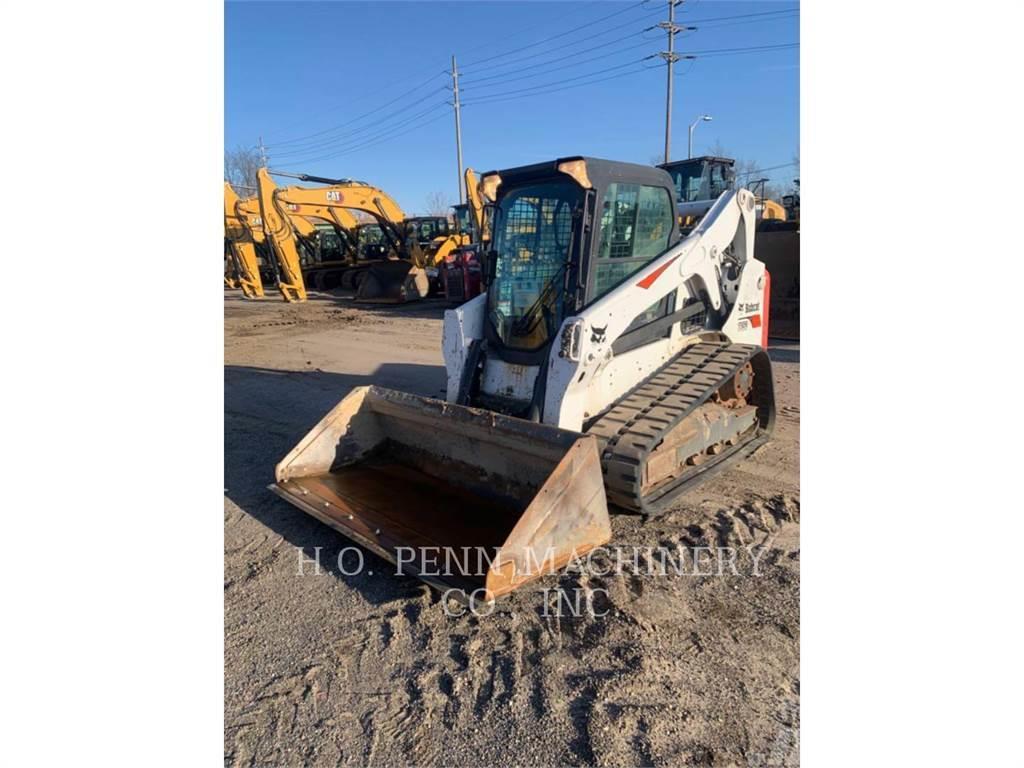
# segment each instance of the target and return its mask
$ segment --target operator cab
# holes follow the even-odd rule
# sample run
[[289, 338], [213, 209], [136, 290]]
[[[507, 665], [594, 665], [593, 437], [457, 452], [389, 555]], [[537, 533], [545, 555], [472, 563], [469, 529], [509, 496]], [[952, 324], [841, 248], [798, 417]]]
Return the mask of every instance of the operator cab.
[[712, 156], [704, 156], [662, 164], [657, 166], [667, 171], [672, 178], [680, 221], [684, 233], [688, 232], [710, 208], [721, 194], [735, 188], [735, 163], [734, 159]]
[[473, 226], [469, 206], [465, 204], [452, 205], [455, 229], [458, 234], [472, 235], [473, 231]]
[[662, 164], [658, 166], [668, 172], [673, 181], [677, 202], [688, 203], [717, 199], [723, 192], [734, 189], [735, 183], [735, 160], [728, 158], [709, 156], [704, 156], [685, 160]]
[[366, 260], [385, 259], [389, 250], [381, 224], [368, 222], [357, 225], [356, 232], [357, 253], [359, 259]]
[[450, 225], [447, 216], [427, 216], [425, 217], [410, 217], [405, 220], [404, 229], [407, 242], [415, 242], [422, 248], [427, 248], [435, 238], [450, 235]]
[[[564, 320], [624, 282], [680, 239], [671, 177], [664, 171], [654, 167], [572, 156], [550, 162], [483, 174], [480, 187], [490, 203], [493, 239], [484, 259], [487, 290], [483, 373], [468, 394], [470, 401], [520, 416], [538, 420], [550, 348]], [[494, 382], [510, 380], [507, 376], [489, 377], [484, 369], [489, 365], [525, 366], [516, 386], [498, 391]], [[634, 321], [637, 330], [674, 310], [674, 295], [656, 303]]]

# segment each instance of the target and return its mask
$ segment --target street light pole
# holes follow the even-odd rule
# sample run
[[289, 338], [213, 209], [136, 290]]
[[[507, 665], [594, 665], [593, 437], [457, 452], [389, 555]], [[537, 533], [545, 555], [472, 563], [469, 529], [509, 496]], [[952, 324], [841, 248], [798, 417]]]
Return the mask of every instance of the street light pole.
[[688, 159], [692, 157], [692, 149], [693, 131], [698, 124], [703, 121], [711, 121], [713, 116], [705, 115], [700, 115], [694, 122], [690, 124], [688, 134], [689, 132], [688, 141]]

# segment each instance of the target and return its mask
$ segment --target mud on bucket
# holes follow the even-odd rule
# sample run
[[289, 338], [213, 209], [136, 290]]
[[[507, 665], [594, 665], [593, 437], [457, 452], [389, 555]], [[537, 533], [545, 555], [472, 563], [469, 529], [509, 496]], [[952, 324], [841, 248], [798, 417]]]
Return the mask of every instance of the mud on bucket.
[[413, 575], [443, 589], [458, 588], [467, 594], [483, 588], [489, 601], [565, 564], [610, 539], [610, 528], [596, 438], [545, 425], [378, 387], [356, 387], [277, 465], [273, 492]]

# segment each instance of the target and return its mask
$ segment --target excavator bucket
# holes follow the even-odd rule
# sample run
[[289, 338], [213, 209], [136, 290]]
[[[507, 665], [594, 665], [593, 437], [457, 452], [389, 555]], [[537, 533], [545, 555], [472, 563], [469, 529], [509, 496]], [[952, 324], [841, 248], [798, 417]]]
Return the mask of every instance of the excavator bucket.
[[461, 590], [461, 595], [489, 601], [563, 565], [610, 540], [610, 526], [596, 438], [537, 423], [415, 395], [371, 386], [353, 389], [277, 466], [274, 493], [398, 566], [398, 571], [418, 577], [440, 588]]
[[417, 267], [405, 260], [385, 260], [372, 265], [367, 271], [360, 284], [356, 296], [356, 301], [383, 303], [400, 303], [426, 297], [429, 291], [429, 279], [424, 269]]

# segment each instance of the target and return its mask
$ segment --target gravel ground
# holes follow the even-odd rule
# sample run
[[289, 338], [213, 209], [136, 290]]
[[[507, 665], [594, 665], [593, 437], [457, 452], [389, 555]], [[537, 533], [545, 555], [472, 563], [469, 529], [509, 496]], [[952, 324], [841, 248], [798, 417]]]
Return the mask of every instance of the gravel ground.
[[[288, 305], [275, 296], [251, 303], [228, 291], [225, 302], [225, 765], [710, 765], [797, 766], [799, 755], [799, 346], [772, 345], [779, 416], [773, 440], [747, 460], [682, 496], [670, 511], [652, 520], [613, 514], [613, 545], [703, 553], [703, 558], [660, 576], [657, 558], [643, 554], [616, 570], [610, 554], [594, 558], [590, 567], [547, 577], [501, 601], [489, 617], [453, 616], [436, 592], [366, 551], [364, 572], [350, 577], [338, 568], [337, 555], [352, 543], [267, 491], [275, 464], [352, 387], [369, 383], [440, 397], [446, 380], [440, 350], [442, 305], [431, 301], [384, 309], [358, 306], [342, 296], [314, 296], [304, 305]], [[568, 595], [590, 595], [592, 611], [575, 616], [554, 610], [559, 587]]]

